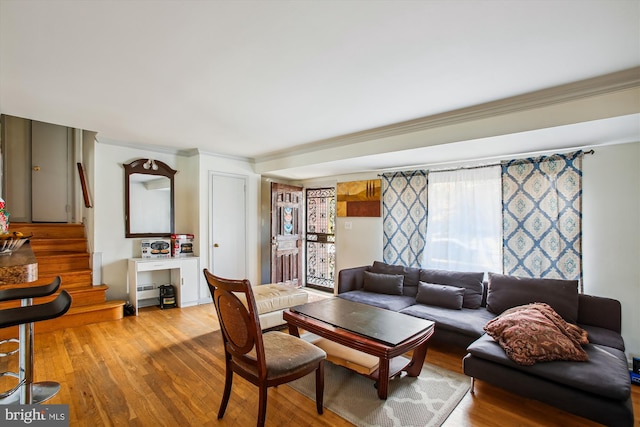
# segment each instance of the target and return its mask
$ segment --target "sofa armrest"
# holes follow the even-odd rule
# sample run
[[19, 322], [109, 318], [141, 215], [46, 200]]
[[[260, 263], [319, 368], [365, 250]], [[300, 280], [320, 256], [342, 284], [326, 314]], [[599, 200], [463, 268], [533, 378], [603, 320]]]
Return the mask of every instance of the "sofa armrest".
[[362, 267], [357, 267], [340, 270], [338, 276], [338, 294], [363, 288], [363, 272], [369, 270], [371, 266], [360, 266]]
[[578, 323], [588, 325], [604, 328], [620, 333], [621, 331], [621, 305], [619, 301], [614, 299], [589, 295], [583, 294], [579, 294], [578, 319]]

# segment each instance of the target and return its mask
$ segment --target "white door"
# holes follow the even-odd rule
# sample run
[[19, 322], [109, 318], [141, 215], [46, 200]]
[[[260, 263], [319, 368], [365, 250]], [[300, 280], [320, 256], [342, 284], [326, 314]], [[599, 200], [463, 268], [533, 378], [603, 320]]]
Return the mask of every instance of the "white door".
[[210, 207], [210, 228], [211, 232], [210, 241], [210, 264], [212, 273], [221, 277], [233, 279], [246, 279], [246, 190], [246, 177], [218, 174], [211, 174]]
[[32, 222], [69, 222], [71, 217], [70, 188], [70, 178], [69, 153], [71, 145], [68, 135], [68, 128], [43, 122], [32, 121]]

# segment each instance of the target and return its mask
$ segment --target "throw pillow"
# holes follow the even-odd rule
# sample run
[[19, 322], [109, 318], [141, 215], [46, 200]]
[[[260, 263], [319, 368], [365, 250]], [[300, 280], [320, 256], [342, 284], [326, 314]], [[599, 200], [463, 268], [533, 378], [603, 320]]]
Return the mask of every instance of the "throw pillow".
[[529, 366], [537, 362], [560, 360], [583, 361], [588, 360], [588, 355], [580, 345], [588, 343], [587, 332], [575, 325], [564, 321], [549, 305], [542, 303], [536, 303], [509, 309], [496, 318], [491, 320], [485, 325], [484, 330], [503, 348], [510, 359], [519, 364]]
[[425, 269], [420, 271], [420, 281], [427, 283], [440, 284], [464, 288], [465, 292], [463, 300], [463, 307], [468, 308], [478, 308], [481, 306], [483, 293], [483, 284], [484, 272], [463, 272], [440, 270]]
[[402, 295], [404, 275], [394, 275], [373, 273], [368, 271], [364, 271], [363, 284], [363, 288], [365, 291], [392, 295]]
[[577, 288], [578, 284], [576, 280], [542, 279], [526, 278], [489, 273], [487, 300], [487, 310], [496, 314], [500, 314], [507, 309], [518, 306], [538, 302], [548, 304], [568, 322], [577, 323], [578, 311], [578, 293]]
[[374, 273], [397, 275], [404, 275], [403, 288], [403, 295], [412, 296], [416, 296], [420, 271], [418, 268], [387, 264], [383, 262], [374, 261], [370, 271]]
[[418, 292], [416, 296], [416, 302], [424, 304], [459, 310], [462, 309], [465, 290], [466, 289], [457, 287], [437, 284], [432, 284], [423, 282], [419, 282], [418, 287]]

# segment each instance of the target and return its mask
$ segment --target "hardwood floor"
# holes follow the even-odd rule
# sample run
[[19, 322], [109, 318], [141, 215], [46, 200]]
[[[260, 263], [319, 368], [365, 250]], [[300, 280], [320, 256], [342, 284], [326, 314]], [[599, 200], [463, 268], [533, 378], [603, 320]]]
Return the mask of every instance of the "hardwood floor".
[[[70, 426], [255, 426], [258, 400], [256, 387], [236, 376], [230, 402], [223, 420], [216, 420], [223, 387], [224, 370], [220, 334], [213, 306], [209, 304], [181, 309], [161, 310], [157, 308], [146, 308], [136, 317], [35, 334], [35, 381], [49, 380], [61, 382], [61, 392], [46, 403], [69, 404]], [[476, 382], [476, 396], [467, 394], [446, 422], [444, 426], [588, 426], [596, 424], [541, 403], [523, 398], [481, 382]], [[286, 386], [269, 389], [267, 416], [267, 426], [352, 426], [327, 409], [320, 417], [316, 412], [314, 402]], [[427, 355], [427, 361], [453, 371], [461, 372], [463, 349], [432, 345]], [[640, 387], [633, 386], [633, 395], [636, 418], [640, 417]], [[7, 370], [6, 362], [0, 362], [0, 371]], [[1, 379], [0, 384], [4, 388], [6, 379]]]

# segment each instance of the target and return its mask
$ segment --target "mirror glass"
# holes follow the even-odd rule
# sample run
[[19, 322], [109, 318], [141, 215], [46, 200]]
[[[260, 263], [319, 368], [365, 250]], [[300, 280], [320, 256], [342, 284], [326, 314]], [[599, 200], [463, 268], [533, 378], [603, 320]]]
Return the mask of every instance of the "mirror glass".
[[174, 232], [174, 175], [176, 171], [159, 161], [147, 159], [139, 159], [125, 165], [125, 201], [126, 237], [159, 237], [168, 236]]

